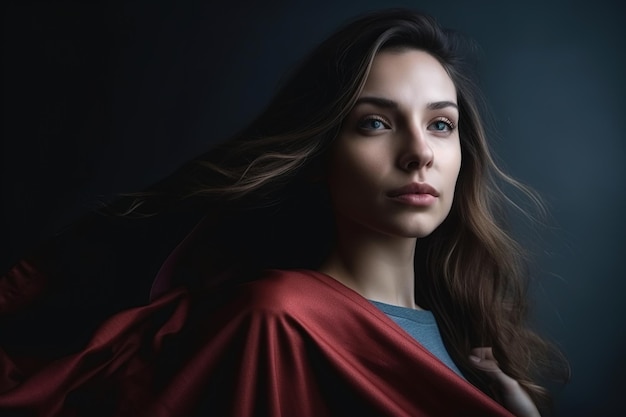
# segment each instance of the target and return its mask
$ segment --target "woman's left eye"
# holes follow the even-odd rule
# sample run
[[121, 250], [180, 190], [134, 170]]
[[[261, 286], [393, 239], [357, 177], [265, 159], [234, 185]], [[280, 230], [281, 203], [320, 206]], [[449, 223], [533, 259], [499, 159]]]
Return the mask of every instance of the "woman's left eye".
[[450, 120], [446, 118], [440, 118], [431, 123], [428, 127], [431, 131], [432, 130], [439, 132], [447, 132], [451, 131], [455, 129], [455, 127], [454, 123]]

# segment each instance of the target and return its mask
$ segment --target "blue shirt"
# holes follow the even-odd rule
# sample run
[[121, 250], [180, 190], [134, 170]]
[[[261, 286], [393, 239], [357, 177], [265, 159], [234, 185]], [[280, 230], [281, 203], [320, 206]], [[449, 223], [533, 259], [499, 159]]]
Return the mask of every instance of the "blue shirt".
[[446, 349], [440, 334], [434, 315], [429, 311], [397, 306], [370, 300], [374, 305], [382, 311], [424, 347], [451, 369], [462, 377], [462, 374], [450, 356]]

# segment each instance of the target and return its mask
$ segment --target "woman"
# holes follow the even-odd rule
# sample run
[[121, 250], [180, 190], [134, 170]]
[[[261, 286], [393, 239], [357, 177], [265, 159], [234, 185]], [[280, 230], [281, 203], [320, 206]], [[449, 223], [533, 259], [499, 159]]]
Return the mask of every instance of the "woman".
[[[546, 392], [534, 381], [549, 366], [547, 345], [525, 326], [524, 276], [518, 247], [500, 225], [504, 198], [494, 177], [525, 189], [499, 171], [490, 157], [473, 89], [458, 54], [458, 39], [426, 16], [403, 9], [372, 13], [348, 24], [319, 46], [303, 63], [260, 116], [247, 129], [193, 161], [149, 191], [118, 202], [127, 215], [204, 213], [201, 221], [166, 259], [151, 287], [151, 304], [122, 311], [102, 323], [83, 346], [48, 359], [5, 349], [0, 407], [43, 415], [249, 416], [253, 415], [538, 416]], [[5, 287], [11, 286], [1, 310], [9, 324], [28, 303], [36, 305], [60, 273], [57, 266], [32, 258], [17, 265], [2, 279]]]

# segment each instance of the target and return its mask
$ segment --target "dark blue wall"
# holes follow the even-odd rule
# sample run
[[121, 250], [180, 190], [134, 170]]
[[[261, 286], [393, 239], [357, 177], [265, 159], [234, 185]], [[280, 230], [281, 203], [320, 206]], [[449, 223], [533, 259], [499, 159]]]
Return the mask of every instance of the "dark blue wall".
[[556, 394], [560, 416], [618, 416], [625, 408], [621, 397], [626, 390], [625, 359], [626, 226], [622, 216], [624, 209], [626, 138], [623, 115], [626, 110], [624, 9], [619, 1], [599, 0], [592, 2], [568, 1], [360, 1], [270, 2], [273, 6], [205, 3], [121, 2], [102, 5], [20, 2], [4, 5], [4, 132], [2, 142], [2, 238], [6, 246], [1, 260], [3, 269], [38, 242], [82, 212], [101, 195], [139, 189], [172, 171], [176, 166], [242, 127], [268, 100], [281, 76], [307, 51], [345, 19], [367, 10], [391, 6], [412, 6], [435, 15], [443, 25], [458, 29], [478, 41], [480, 82], [493, 113], [492, 143], [508, 172], [537, 189], [547, 201], [552, 216], [546, 227], [530, 234], [521, 221], [518, 227], [521, 239], [537, 254], [534, 290], [537, 326], [563, 348], [572, 365], [572, 381]]

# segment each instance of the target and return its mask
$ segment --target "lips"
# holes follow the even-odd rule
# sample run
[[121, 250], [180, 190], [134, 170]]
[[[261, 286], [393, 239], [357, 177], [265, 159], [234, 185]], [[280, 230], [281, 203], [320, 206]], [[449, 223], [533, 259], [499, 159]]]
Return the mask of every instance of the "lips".
[[434, 197], [438, 197], [439, 195], [438, 191], [433, 187], [426, 183], [413, 183], [397, 189], [392, 190], [386, 194], [387, 196], [393, 198], [399, 197], [405, 195], [430, 195]]

